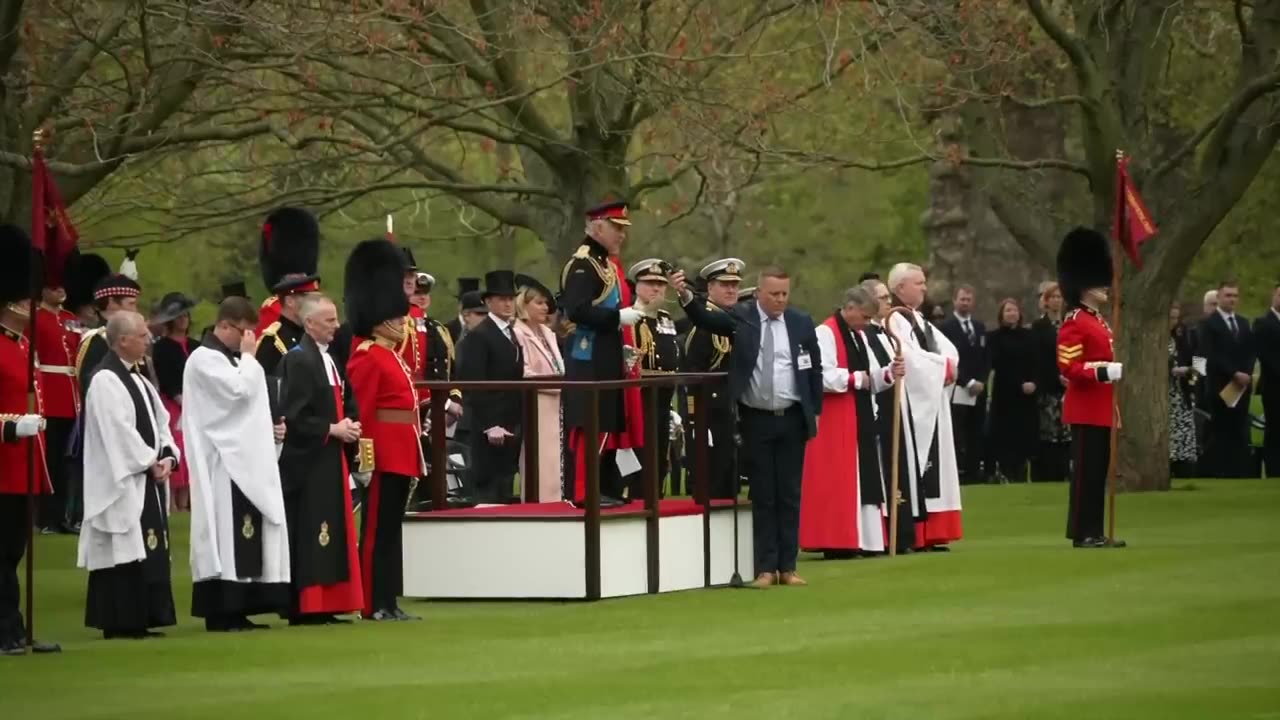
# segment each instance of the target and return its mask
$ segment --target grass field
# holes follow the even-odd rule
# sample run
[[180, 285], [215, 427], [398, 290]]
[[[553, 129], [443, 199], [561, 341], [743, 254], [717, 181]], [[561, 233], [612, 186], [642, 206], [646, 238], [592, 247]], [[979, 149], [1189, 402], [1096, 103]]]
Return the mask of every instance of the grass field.
[[[218, 718], [593, 718], [830, 718], [849, 719], [1054, 718], [1280, 718], [1280, 481], [1196, 481], [1169, 493], [1119, 498], [1119, 528], [1132, 547], [1122, 551], [1072, 551], [1062, 538], [1065, 492], [1062, 486], [990, 486], [965, 489], [966, 540], [949, 553], [841, 562], [803, 561], [800, 569], [812, 586], [754, 591], [714, 590], [594, 603], [406, 603], [424, 622], [288, 629], [237, 635], [209, 635], [189, 616], [163, 640], [108, 643], [80, 625], [86, 575], [75, 569], [72, 538], [41, 538], [39, 583], [42, 637], [64, 643], [62, 656], [0, 658], [0, 707], [5, 718]], [[175, 591], [180, 609], [189, 606], [184, 519], [175, 523]]]

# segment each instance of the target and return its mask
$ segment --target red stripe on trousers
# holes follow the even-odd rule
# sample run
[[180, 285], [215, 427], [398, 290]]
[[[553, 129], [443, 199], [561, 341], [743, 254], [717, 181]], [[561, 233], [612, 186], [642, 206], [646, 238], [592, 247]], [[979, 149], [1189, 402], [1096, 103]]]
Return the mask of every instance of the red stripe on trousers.
[[378, 522], [381, 480], [381, 472], [374, 472], [368, 490], [368, 496], [365, 501], [366, 505], [365, 522], [363, 529], [364, 540], [361, 551], [362, 575], [365, 579], [363, 591], [364, 605], [364, 617], [370, 617], [376, 609], [372, 607], [375, 578], [373, 570], [373, 560]]

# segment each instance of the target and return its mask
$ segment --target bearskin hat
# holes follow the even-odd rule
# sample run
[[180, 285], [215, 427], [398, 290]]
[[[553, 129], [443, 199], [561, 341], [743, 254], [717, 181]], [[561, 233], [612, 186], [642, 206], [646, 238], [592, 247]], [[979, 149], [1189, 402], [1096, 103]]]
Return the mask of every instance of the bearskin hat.
[[68, 310], [74, 312], [83, 307], [94, 303], [94, 291], [99, 282], [112, 273], [111, 267], [102, 256], [91, 253], [82, 254], [77, 250], [73, 250], [67, 261], [65, 288], [67, 296], [63, 306]]
[[269, 290], [276, 286], [285, 275], [316, 275], [319, 256], [319, 226], [313, 214], [305, 209], [290, 207], [282, 207], [268, 215], [262, 227], [259, 254], [260, 267], [264, 284]]
[[383, 238], [377, 238], [360, 242], [352, 251], [346, 262], [344, 278], [345, 284], [344, 298], [346, 315], [354, 335], [361, 337], [371, 337], [374, 327], [387, 320], [405, 316], [409, 310], [409, 304], [402, 285], [404, 275], [407, 271], [405, 256], [397, 245]]
[[17, 302], [30, 298], [33, 289], [32, 276], [32, 264], [33, 256], [30, 239], [25, 231], [13, 224], [0, 225], [0, 257], [4, 257], [4, 262], [0, 263], [0, 305]]
[[1112, 278], [1112, 262], [1110, 244], [1104, 235], [1092, 229], [1077, 226], [1065, 236], [1059, 248], [1056, 264], [1059, 285], [1064, 299], [1069, 306], [1079, 306], [1084, 291], [1090, 288], [1111, 286]]

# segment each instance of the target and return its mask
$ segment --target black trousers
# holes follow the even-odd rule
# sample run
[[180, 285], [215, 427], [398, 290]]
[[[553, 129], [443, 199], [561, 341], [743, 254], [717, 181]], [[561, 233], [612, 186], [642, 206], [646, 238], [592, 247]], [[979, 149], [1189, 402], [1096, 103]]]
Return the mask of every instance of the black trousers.
[[519, 457], [522, 446], [519, 438], [510, 438], [501, 446], [490, 445], [483, 433], [477, 433], [472, 436], [474, 443], [471, 449], [468, 487], [474, 500], [480, 503], [497, 503], [508, 502], [512, 499], [514, 491], [514, 479], [518, 469]]
[[365, 613], [370, 614], [379, 610], [390, 610], [397, 607], [399, 597], [403, 591], [403, 558], [402, 524], [412, 482], [410, 477], [390, 473], [374, 472], [361, 511], [362, 530], [360, 544], [361, 575], [365, 584]]
[[797, 404], [778, 414], [741, 407], [739, 414], [743, 439], [742, 457], [746, 474], [750, 481], [750, 498], [752, 505], [755, 573], [795, 571], [799, 547], [798, 539], [801, 489], [807, 430], [802, 408]]
[[[986, 398], [985, 394], [978, 397], [978, 404], [971, 406], [952, 404], [951, 411], [956, 454], [960, 481], [963, 484], [982, 483], [984, 479], [982, 468], [985, 452], [983, 439], [984, 433], [985, 410], [984, 405]], [[956, 392], [965, 392], [963, 387]]]
[[[1267, 420], [1264, 437], [1263, 460], [1267, 477], [1274, 478], [1280, 478], [1280, 388], [1272, 389], [1268, 387], [1266, 392], [1262, 393], [1262, 405], [1264, 414]], [[1280, 381], [1279, 377], [1271, 382]]]
[[[671, 469], [670, 456], [671, 439], [670, 428], [670, 410], [675, 388], [657, 388], [657, 418], [645, 418], [645, 423], [656, 422], [656, 434], [658, 441], [658, 461], [657, 476], [659, 497], [663, 494], [667, 476]], [[641, 500], [644, 496], [643, 480], [644, 474], [643, 470], [624, 478], [629, 500]], [[647, 464], [650, 453], [648, 447], [635, 450], [643, 468]]]
[[1061, 482], [1069, 480], [1069, 443], [1061, 443], [1045, 441], [1040, 441], [1036, 455], [1031, 462], [1031, 477], [1033, 482]]
[[[732, 413], [727, 410], [713, 410], [708, 420], [711, 445], [708, 449], [708, 485], [710, 497], [714, 499], [730, 499], [737, 493], [739, 487], [735, 477], [738, 447], [737, 442], [738, 429], [734, 424]], [[697, 456], [699, 440], [693, 430], [694, 424], [691, 420], [686, 422], [685, 458], [689, 494], [695, 494], [697, 485]]]
[[67, 449], [75, 422], [74, 418], [52, 418], [46, 418], [45, 441], [45, 459], [53, 492], [41, 497], [38, 526], [48, 528], [58, 528], [69, 523], [71, 488], [69, 468], [71, 462], [67, 456]]
[[25, 638], [25, 627], [21, 610], [21, 592], [18, 573], [26, 547], [27, 499], [25, 495], [0, 494], [0, 646]]
[[1240, 399], [1235, 408], [1228, 408], [1219, 398], [1214, 398], [1207, 430], [1205, 455], [1202, 459], [1208, 477], [1229, 478], [1250, 477], [1250, 423], [1248, 409], [1252, 393], [1246, 392]]
[[1101, 426], [1071, 425], [1073, 465], [1069, 499], [1066, 537], [1075, 541], [1105, 537], [1104, 529], [1107, 477], [1110, 459], [1110, 428]]

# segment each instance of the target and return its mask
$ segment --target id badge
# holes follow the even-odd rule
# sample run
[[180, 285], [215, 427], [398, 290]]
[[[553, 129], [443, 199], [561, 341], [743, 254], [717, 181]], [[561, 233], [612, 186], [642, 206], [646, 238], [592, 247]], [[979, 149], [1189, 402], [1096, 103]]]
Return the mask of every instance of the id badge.
[[808, 352], [801, 352], [797, 359], [797, 368], [800, 370], [810, 370], [812, 367], [812, 363], [810, 355]]

